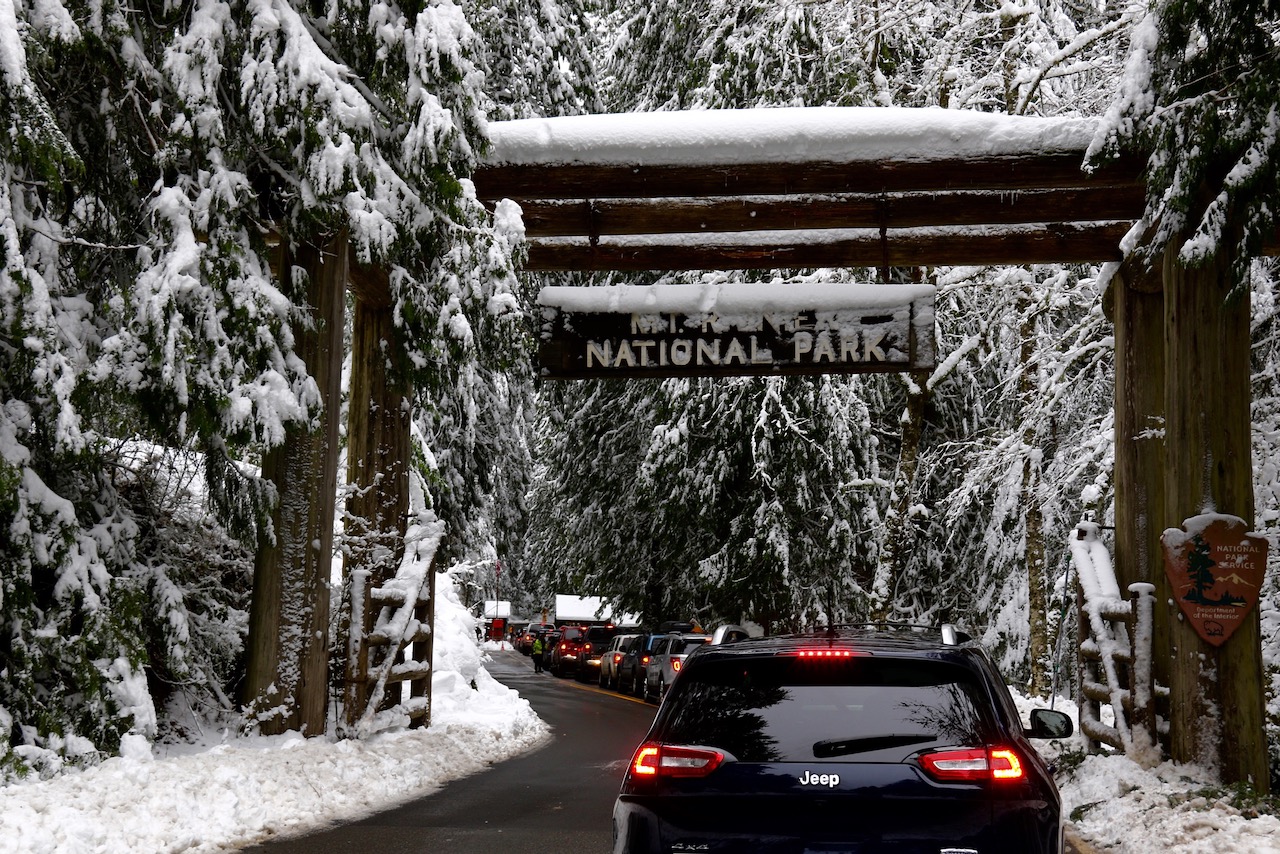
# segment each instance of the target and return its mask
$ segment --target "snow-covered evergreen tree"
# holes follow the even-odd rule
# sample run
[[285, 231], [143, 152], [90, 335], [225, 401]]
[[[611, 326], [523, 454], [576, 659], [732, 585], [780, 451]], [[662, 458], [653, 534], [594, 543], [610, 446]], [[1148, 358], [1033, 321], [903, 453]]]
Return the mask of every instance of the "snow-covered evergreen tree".
[[492, 121], [601, 112], [593, 60], [594, 35], [581, 0], [482, 0], [467, 3], [468, 18], [485, 45], [487, 58], [485, 94], [493, 103], [488, 115]]
[[[419, 397], [416, 416], [433, 475], [429, 479], [438, 517], [446, 521], [450, 532], [440, 552], [447, 560], [458, 560], [491, 573], [500, 559], [507, 571], [504, 584], [515, 585], [519, 581], [532, 454], [529, 431], [538, 411], [532, 366], [533, 317], [522, 324], [489, 329], [476, 338], [475, 359], [459, 367], [450, 384], [460, 392], [443, 398], [430, 389]], [[601, 108], [591, 50], [594, 41], [580, 0], [481, 0], [466, 4], [468, 15], [481, 42], [486, 84], [482, 95], [492, 121], [598, 112]], [[522, 273], [514, 286], [522, 305], [529, 305], [549, 276]]]
[[1276, 606], [1280, 599], [1280, 555], [1275, 545], [1280, 539], [1280, 393], [1280, 331], [1277, 325], [1280, 290], [1280, 267], [1273, 258], [1255, 261], [1251, 275], [1253, 320], [1253, 458], [1255, 462], [1255, 499], [1258, 530], [1266, 534], [1272, 545], [1268, 553], [1268, 566], [1259, 607], [1262, 618], [1262, 634], [1268, 698], [1266, 723], [1270, 766], [1273, 779], [1280, 771], [1280, 610]]
[[[1095, 146], [1099, 157], [1124, 149], [1149, 150], [1147, 223], [1151, 230], [1144, 250], [1154, 258], [1172, 241], [1179, 241], [1183, 263], [1194, 264], [1214, 254], [1225, 239], [1237, 260], [1234, 271], [1238, 287], [1247, 287], [1250, 259], [1266, 240], [1274, 240], [1280, 196], [1280, 157], [1276, 154], [1280, 132], [1280, 52], [1280, 11], [1272, 0], [1159, 0], [1135, 29], [1121, 92], [1107, 113], [1107, 120]], [[1223, 233], [1228, 223], [1239, 224], [1239, 234]]]
[[295, 248], [347, 229], [357, 261], [386, 268], [407, 351], [396, 365], [440, 406], [466, 408], [471, 389], [454, 381], [481, 346], [518, 352], [523, 339], [511, 334], [518, 308], [509, 237], [496, 231], [464, 181], [483, 137], [478, 43], [458, 6], [437, 0], [406, 8], [380, 3], [193, 0], [164, 7], [4, 0], [0, 5], [0, 181], [1, 313], [0, 465], [5, 633], [0, 699], [10, 731], [29, 744], [76, 735], [110, 751], [131, 728], [150, 736], [147, 694], [132, 690], [166, 619], [164, 585], [137, 570], [148, 563], [144, 520], [123, 495], [130, 474], [112, 451], [116, 439], [132, 435], [200, 450], [209, 464], [210, 501], [228, 526], [252, 542], [272, 492], [232, 462], [281, 441], [290, 425], [307, 425], [316, 414], [317, 389], [293, 351], [292, 326], [306, 320], [296, 271], [274, 268], [277, 242]]

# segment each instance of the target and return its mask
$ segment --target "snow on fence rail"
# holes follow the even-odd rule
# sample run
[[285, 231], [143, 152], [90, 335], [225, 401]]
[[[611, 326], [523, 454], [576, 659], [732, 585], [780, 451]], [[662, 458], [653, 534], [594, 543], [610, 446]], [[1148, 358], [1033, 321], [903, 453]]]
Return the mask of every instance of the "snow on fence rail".
[[[400, 725], [421, 726], [429, 724], [432, 635], [430, 613], [434, 603], [434, 561], [444, 525], [428, 511], [421, 511], [405, 535], [405, 556], [395, 576], [377, 583], [369, 569], [354, 570], [351, 574], [351, 606], [344, 718], [341, 735], [351, 738], [363, 738], [385, 728]], [[399, 686], [409, 682], [408, 698]]]
[[[1080, 728], [1095, 749], [1100, 742], [1114, 747], [1145, 767], [1154, 767], [1161, 759], [1156, 733], [1157, 721], [1154, 704], [1156, 694], [1151, 665], [1155, 585], [1144, 583], [1129, 584], [1130, 600], [1122, 597], [1109, 551], [1098, 535], [1098, 525], [1090, 522], [1079, 523], [1069, 544], [1073, 565], [1077, 572], [1080, 639]], [[1100, 715], [1102, 703], [1111, 705], [1113, 723], [1105, 724]]]

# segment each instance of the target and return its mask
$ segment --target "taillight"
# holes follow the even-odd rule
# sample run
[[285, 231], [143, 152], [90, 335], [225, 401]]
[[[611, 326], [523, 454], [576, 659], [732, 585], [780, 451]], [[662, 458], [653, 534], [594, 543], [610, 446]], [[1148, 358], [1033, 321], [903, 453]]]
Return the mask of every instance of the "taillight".
[[989, 750], [981, 749], [952, 750], [922, 755], [919, 760], [927, 773], [939, 781], [964, 781], [968, 782], [989, 780], [1010, 781], [1022, 779], [1025, 775], [1020, 757], [1015, 751], [1005, 748], [994, 748]]
[[621, 661], [624, 656], [620, 653], [614, 653], [613, 658], [615, 665]]
[[991, 769], [992, 777], [997, 780], [1013, 780], [1020, 779], [1025, 775], [1019, 755], [1011, 749], [992, 749], [991, 754]]
[[593, 646], [589, 643], [585, 643], [581, 649], [585, 652], [590, 652]]
[[682, 668], [682, 659], [671, 659], [671, 666], [673, 671], [678, 673]]
[[568, 650], [570, 644], [566, 643], [562, 643], [560, 649], [561, 647], [562, 652]]
[[646, 742], [636, 750], [630, 768], [631, 775], [641, 778], [672, 777], [690, 778], [707, 776], [724, 761], [724, 753], [715, 749], [666, 745], [654, 742]]
[[641, 665], [647, 665], [650, 661], [650, 655], [645, 655], [641, 657]]

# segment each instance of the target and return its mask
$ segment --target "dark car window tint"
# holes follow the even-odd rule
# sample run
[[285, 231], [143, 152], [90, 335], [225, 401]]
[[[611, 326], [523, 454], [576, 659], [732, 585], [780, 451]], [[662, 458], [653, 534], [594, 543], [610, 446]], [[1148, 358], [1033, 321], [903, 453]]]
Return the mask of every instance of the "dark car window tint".
[[932, 661], [877, 661], [868, 657], [847, 660], [780, 658], [716, 662], [687, 672], [664, 712], [662, 739], [672, 743], [708, 745], [727, 751], [740, 761], [900, 761], [908, 755], [935, 746], [982, 746], [991, 727], [982, 710], [985, 704], [980, 684], [963, 668]]
[[683, 653], [687, 654], [697, 647], [706, 643], [710, 638], [692, 638], [673, 640], [672, 645], [671, 653], [676, 654]]
[[594, 643], [599, 643], [611, 639], [614, 633], [610, 630], [602, 627], [593, 627], [588, 629], [587, 634], [587, 639]]

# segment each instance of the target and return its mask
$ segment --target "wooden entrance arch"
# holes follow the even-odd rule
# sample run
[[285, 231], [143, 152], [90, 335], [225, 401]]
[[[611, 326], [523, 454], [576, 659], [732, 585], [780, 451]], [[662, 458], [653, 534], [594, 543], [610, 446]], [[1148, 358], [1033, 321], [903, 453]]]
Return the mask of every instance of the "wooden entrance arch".
[[[1122, 262], [1121, 242], [1144, 209], [1143, 157], [1122, 159], [1088, 172], [1083, 167], [1094, 124], [1088, 120], [993, 116], [949, 110], [817, 109], [640, 114], [524, 120], [490, 125], [493, 149], [473, 177], [481, 201], [516, 200], [524, 210], [530, 271], [647, 271]], [[1190, 270], [1170, 251], [1159, 270], [1120, 265], [1112, 277], [1107, 300], [1116, 331], [1116, 565], [1121, 587], [1140, 580], [1157, 584], [1157, 603], [1172, 602], [1161, 564], [1159, 534], [1207, 508], [1253, 520], [1249, 372], [1249, 300], [1231, 295], [1229, 256]], [[1172, 689], [1169, 750], [1176, 761], [1216, 760], [1225, 779], [1267, 787], [1258, 611], [1220, 650], [1207, 645], [1177, 620], [1177, 608], [1160, 605], [1156, 615], [1156, 678]], [[1216, 728], [1205, 723], [1206, 710], [1217, 711]]]
[[[594, 116], [491, 124], [494, 149], [474, 177], [477, 193], [486, 203], [509, 197], [522, 205], [529, 242], [527, 269], [543, 271], [662, 270], [917, 266], [1094, 262], [1120, 259], [1119, 242], [1144, 207], [1140, 160], [1123, 160], [1086, 174], [1081, 164], [1093, 130], [1090, 122], [997, 116], [949, 111], [823, 108]], [[752, 145], [758, 122], [762, 144]]]

